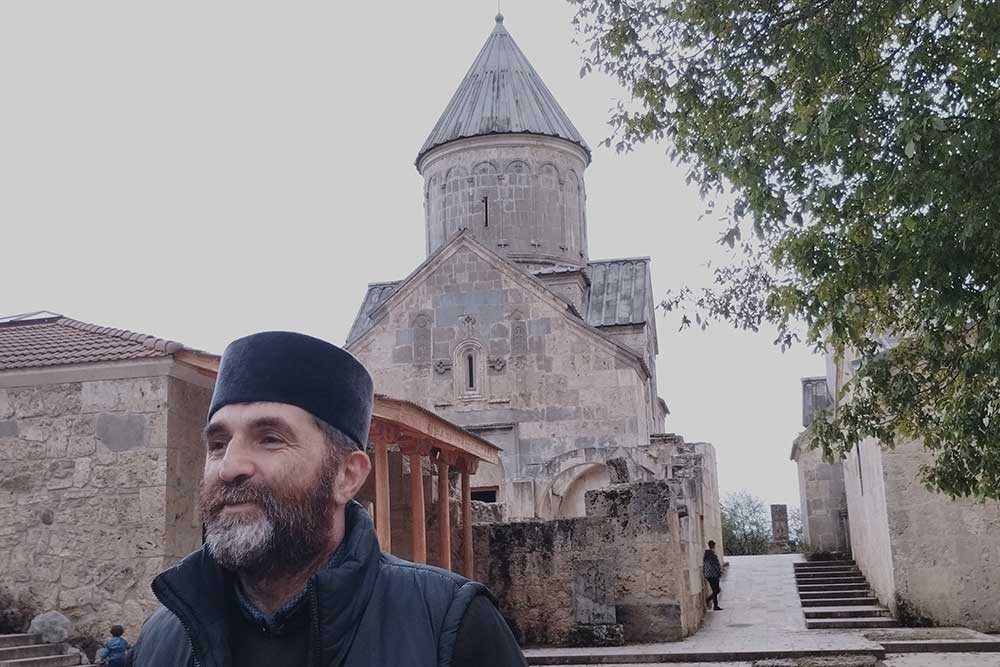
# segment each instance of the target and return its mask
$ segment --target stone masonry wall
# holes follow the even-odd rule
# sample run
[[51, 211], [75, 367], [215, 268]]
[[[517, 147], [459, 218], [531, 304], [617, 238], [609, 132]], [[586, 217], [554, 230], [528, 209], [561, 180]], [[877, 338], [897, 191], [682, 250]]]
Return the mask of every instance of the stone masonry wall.
[[501, 610], [519, 638], [525, 645], [593, 645], [678, 640], [695, 632], [704, 614], [700, 590], [689, 591], [687, 550], [670, 482], [629, 483], [587, 493], [587, 517], [560, 520], [486, 524], [475, 526], [475, 549], [477, 576], [497, 595]]
[[441, 247], [461, 229], [467, 229], [490, 250], [517, 259], [583, 266], [587, 258], [585, 208], [584, 171], [586, 164], [582, 150], [566, 141], [549, 137], [503, 135], [495, 137], [481, 137], [453, 143], [430, 152], [421, 163], [420, 169], [425, 181], [425, 210], [428, 255]]
[[[193, 451], [188, 447], [200, 414], [203, 420], [207, 398], [204, 390], [188, 391], [181, 382], [164, 377], [150, 377], [0, 389], [0, 587], [8, 589], [25, 605], [39, 610], [58, 609], [76, 622], [78, 631], [103, 637], [109, 623], [122, 622], [131, 638], [156, 604], [148, 585], [154, 576], [200, 542], [200, 528], [193, 517], [189, 501], [201, 472], [194, 453], [202, 448], [195, 438]], [[177, 405], [167, 406], [172, 394], [179, 398]]]
[[843, 515], [846, 514], [847, 506], [844, 477], [844, 466], [842, 462], [828, 463], [824, 461], [821, 451], [809, 448], [808, 431], [799, 436], [799, 444], [796, 453], [804, 537], [805, 542], [813, 548], [830, 552], [846, 552], [848, 547]]
[[212, 392], [211, 388], [199, 386], [174, 378], [169, 378], [168, 395], [168, 458], [167, 483], [164, 489], [164, 516], [156, 518], [166, 521], [165, 557], [171, 562], [178, 560], [202, 546], [202, 526], [198, 506], [198, 500], [204, 471], [205, 451], [202, 442], [202, 432], [207, 422], [207, 414]]
[[954, 500], [926, 489], [921, 481], [920, 466], [931, 461], [931, 455], [916, 441], [883, 453], [889, 528], [895, 576], [895, 609], [903, 621], [927, 619], [941, 625], [960, 625], [984, 632], [1000, 632], [1000, 504], [995, 501]]
[[[499, 500], [505, 503], [511, 516], [536, 516], [536, 508], [544, 506], [540, 481], [532, 486], [544, 464], [558, 455], [580, 448], [634, 446], [647, 443], [651, 424], [647, 412], [648, 381], [624, 354], [570, 322], [557, 305], [525, 286], [527, 278], [512, 268], [493, 263], [468, 246], [459, 246], [397, 302], [388, 313], [349, 349], [372, 371], [377, 391], [416, 402], [461, 426], [507, 425], [505, 430], [480, 433], [488, 439], [495, 433], [504, 433], [501, 471], [484, 465], [480, 476], [491, 484], [502, 478]], [[466, 386], [468, 356], [473, 356], [478, 384], [471, 392]], [[524, 494], [523, 483], [515, 497], [514, 484], [526, 481], [531, 488]]]
[[850, 539], [853, 556], [880, 601], [895, 612], [895, 575], [893, 569], [892, 547], [890, 539], [886, 487], [882, 463], [882, 452], [876, 441], [866, 440], [853, 450], [843, 464], [846, 494], [848, 506]]

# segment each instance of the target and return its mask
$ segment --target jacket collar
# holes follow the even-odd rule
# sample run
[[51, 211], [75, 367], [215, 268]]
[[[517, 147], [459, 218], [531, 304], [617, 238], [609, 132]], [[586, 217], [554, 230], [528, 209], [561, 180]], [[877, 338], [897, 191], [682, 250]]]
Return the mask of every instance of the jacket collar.
[[[329, 564], [313, 576], [306, 589], [310, 590], [311, 641], [321, 665], [339, 664], [347, 654], [371, 595], [378, 573], [381, 554], [371, 518], [359, 503], [352, 501], [345, 509], [345, 539], [332, 555]], [[235, 607], [235, 575], [219, 565], [208, 551], [207, 547], [203, 547], [156, 577], [152, 584], [153, 592], [163, 605], [179, 619], [187, 632], [200, 663], [205, 667], [224, 667], [230, 664], [228, 643], [229, 619]]]

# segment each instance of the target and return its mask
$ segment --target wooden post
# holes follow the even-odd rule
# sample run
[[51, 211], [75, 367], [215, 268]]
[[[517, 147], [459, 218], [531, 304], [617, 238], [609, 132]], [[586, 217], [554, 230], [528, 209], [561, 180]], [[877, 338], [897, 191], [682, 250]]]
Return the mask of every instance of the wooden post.
[[421, 461], [421, 455], [417, 453], [409, 454], [410, 468], [411, 533], [412, 537], [412, 561], [418, 563], [426, 563], [426, 527], [424, 501], [423, 479]]
[[474, 579], [475, 572], [473, 558], [473, 540], [471, 498], [471, 480], [469, 471], [462, 470], [462, 514], [463, 536], [463, 554], [464, 576], [470, 580]]
[[450, 505], [448, 476], [450, 465], [444, 461], [439, 461], [437, 465], [438, 473], [438, 533], [439, 565], [442, 569], [451, 570], [451, 565], [450, 513], [449, 509]]
[[378, 539], [382, 552], [391, 553], [390, 498], [388, 460], [388, 454], [387, 443], [377, 440], [374, 447], [375, 451], [375, 460], [376, 530]]

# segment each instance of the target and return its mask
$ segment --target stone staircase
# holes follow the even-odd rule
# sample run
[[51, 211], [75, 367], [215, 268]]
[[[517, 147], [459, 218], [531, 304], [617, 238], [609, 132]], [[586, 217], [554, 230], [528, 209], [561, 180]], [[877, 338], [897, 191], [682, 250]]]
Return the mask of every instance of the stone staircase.
[[44, 644], [38, 635], [20, 634], [0, 635], [0, 667], [75, 667], [82, 664], [80, 654], [66, 654], [66, 645], [61, 643], [53, 644]]
[[857, 567], [854, 561], [820, 561], [795, 563], [795, 576], [807, 629], [864, 629], [897, 628], [898, 624], [887, 609], [881, 606], [869, 587], [867, 580]]

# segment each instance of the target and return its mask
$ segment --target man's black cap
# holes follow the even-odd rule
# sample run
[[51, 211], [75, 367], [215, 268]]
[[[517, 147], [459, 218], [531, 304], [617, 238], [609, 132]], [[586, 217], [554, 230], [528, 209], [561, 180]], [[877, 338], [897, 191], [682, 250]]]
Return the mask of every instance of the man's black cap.
[[222, 356], [208, 417], [226, 405], [259, 402], [276, 402], [297, 406], [346, 434], [361, 449], [366, 448], [373, 406], [373, 381], [365, 367], [347, 351], [320, 339], [292, 332], [263, 332], [235, 340], [227, 347]]

